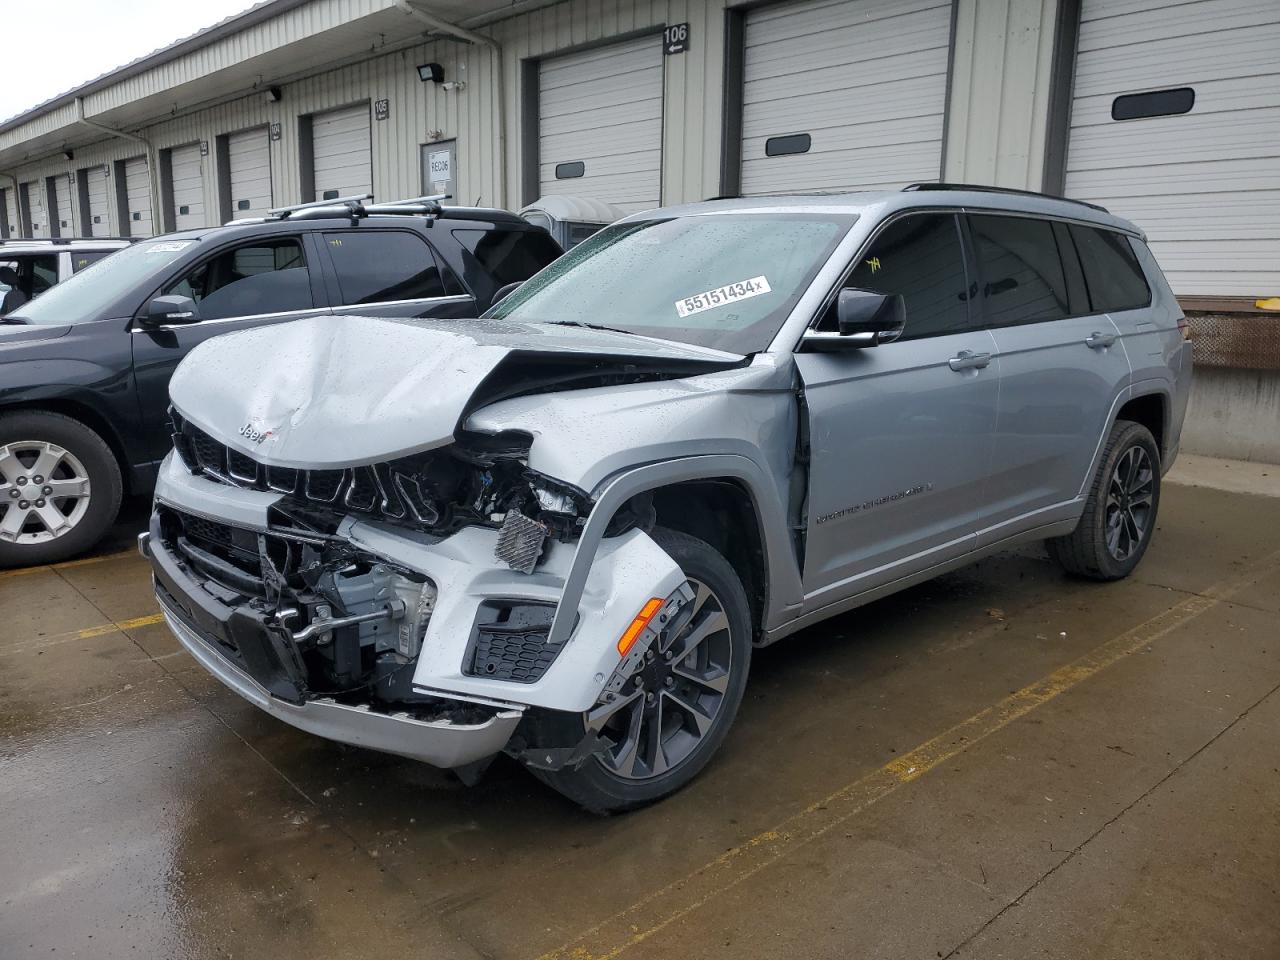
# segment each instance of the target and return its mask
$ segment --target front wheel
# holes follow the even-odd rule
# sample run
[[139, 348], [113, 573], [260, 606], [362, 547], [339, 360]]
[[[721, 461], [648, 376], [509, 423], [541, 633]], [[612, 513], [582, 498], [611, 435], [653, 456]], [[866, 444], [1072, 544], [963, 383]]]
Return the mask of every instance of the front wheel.
[[612, 813], [634, 809], [674, 793], [692, 780], [711, 759], [728, 732], [744, 693], [751, 652], [751, 615], [745, 592], [730, 564], [707, 543], [685, 534], [658, 528], [652, 538], [681, 566], [693, 595], [691, 615], [677, 614], [658, 638], [625, 690], [581, 715], [558, 714], [543, 725], [544, 735], [560, 742], [575, 742], [592, 732], [609, 745], [576, 768], [534, 772], [561, 793], [593, 812]]
[[1078, 526], [1070, 535], [1047, 540], [1048, 553], [1069, 573], [1101, 581], [1117, 580], [1129, 575], [1141, 560], [1154, 532], [1161, 490], [1161, 466], [1159, 449], [1149, 429], [1135, 422], [1120, 420], [1113, 426]]
[[120, 467], [107, 444], [93, 430], [76, 420], [57, 413], [23, 410], [0, 415], [0, 568], [44, 564], [64, 560], [91, 547], [105, 534], [118, 513], [123, 493]]

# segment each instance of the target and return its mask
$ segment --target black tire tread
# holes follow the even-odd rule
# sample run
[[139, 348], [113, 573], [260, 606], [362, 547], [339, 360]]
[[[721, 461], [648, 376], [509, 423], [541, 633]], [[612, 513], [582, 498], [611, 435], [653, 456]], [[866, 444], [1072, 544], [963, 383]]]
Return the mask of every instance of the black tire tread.
[[1105, 486], [1109, 481], [1118, 453], [1136, 442], [1143, 442], [1153, 456], [1156, 495], [1153, 501], [1153, 526], [1158, 502], [1161, 466], [1158, 446], [1149, 430], [1135, 421], [1117, 420], [1110, 433], [1091, 486], [1084, 510], [1077, 526], [1071, 534], [1046, 540], [1046, 547], [1050, 557], [1072, 575], [1099, 581], [1113, 581], [1127, 576], [1143, 555], [1154, 531], [1150, 532], [1131, 563], [1120, 568], [1107, 551], [1102, 513], [1105, 509]]

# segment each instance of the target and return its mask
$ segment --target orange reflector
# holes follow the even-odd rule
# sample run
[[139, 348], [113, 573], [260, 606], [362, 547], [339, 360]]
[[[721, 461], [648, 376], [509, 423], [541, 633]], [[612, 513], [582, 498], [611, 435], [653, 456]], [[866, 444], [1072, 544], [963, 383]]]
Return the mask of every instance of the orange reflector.
[[664, 600], [660, 598], [652, 598], [647, 601], [619, 640], [617, 646], [620, 655], [626, 656], [636, 640], [664, 604]]

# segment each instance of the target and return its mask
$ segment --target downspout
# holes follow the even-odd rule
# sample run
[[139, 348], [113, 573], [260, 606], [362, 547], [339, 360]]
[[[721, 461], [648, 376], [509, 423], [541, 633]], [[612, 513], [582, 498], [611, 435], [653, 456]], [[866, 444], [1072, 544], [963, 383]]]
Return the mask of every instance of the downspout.
[[395, 0], [396, 5], [404, 12], [422, 22], [432, 29], [451, 35], [470, 43], [490, 49], [494, 65], [497, 106], [499, 169], [498, 185], [501, 195], [497, 206], [511, 206], [507, 190], [507, 176], [505, 73], [501, 45], [491, 38], [459, 26], [421, 9], [410, 0]]
[[153, 235], [163, 233], [164, 216], [161, 205], [158, 177], [158, 156], [154, 145], [147, 139], [140, 135], [129, 133], [85, 118], [82, 98], [75, 97], [76, 121], [94, 130], [116, 137], [137, 142], [143, 145], [147, 162], [151, 208], [152, 228]]

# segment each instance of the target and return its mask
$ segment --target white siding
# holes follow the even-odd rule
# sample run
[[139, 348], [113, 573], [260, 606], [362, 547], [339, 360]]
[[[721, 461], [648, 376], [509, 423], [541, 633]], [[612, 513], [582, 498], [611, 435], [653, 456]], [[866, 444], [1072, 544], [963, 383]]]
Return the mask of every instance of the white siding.
[[[1202, 0], [1175, 4], [1159, 0], [1085, 0], [1082, 12], [1067, 163], [1066, 192], [1071, 197], [1098, 202], [1141, 225], [1176, 294], [1260, 297], [1280, 294], [1280, 4], [1272, 0]], [[1111, 119], [1112, 104], [1118, 95], [1185, 86], [1195, 89], [1194, 107], [1186, 114], [1122, 121]]]
[[171, 181], [173, 209], [172, 213], [175, 230], [183, 230], [206, 226], [204, 198], [203, 166], [199, 142], [172, 149], [170, 156]]
[[272, 204], [272, 186], [270, 141], [267, 127], [234, 133], [227, 140], [232, 219], [264, 216]]
[[[542, 61], [539, 68], [539, 178], [542, 195], [563, 194], [583, 196], [612, 203], [631, 213], [660, 205], [663, 125], [663, 52], [660, 34]], [[558, 178], [557, 169], [583, 170], [581, 177]]]
[[324, 199], [326, 193], [339, 197], [373, 193], [370, 117], [370, 104], [363, 103], [353, 107], [315, 115], [312, 121], [312, 141], [314, 164], [315, 200]]
[[88, 204], [89, 235], [93, 237], [111, 236], [111, 229], [109, 209], [108, 175], [106, 165], [99, 165], [86, 169]]
[[[745, 30], [742, 157], [742, 192], [746, 194], [885, 188], [940, 178], [951, 14], [950, 0], [808, 0], [802, 3], [765, 7], [748, 11]], [[807, 152], [768, 157], [765, 144], [773, 137], [808, 134], [812, 143]]]
[[150, 237], [154, 232], [151, 205], [150, 181], [146, 157], [135, 157], [127, 160], [124, 165], [128, 212], [127, 235], [133, 237]]

